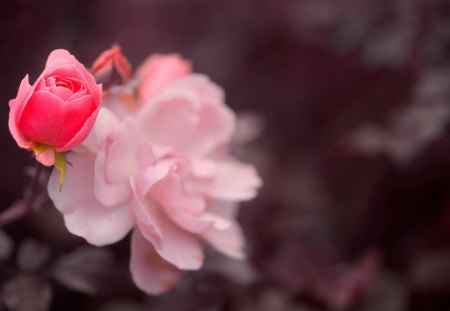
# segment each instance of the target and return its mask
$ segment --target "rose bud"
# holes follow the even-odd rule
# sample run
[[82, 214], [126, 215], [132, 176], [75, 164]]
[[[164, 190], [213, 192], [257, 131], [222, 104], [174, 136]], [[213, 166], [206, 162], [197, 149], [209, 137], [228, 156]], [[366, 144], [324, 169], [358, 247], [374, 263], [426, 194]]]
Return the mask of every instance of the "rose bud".
[[10, 100], [9, 127], [11, 134], [20, 147], [34, 152], [36, 159], [45, 166], [55, 165], [61, 172], [61, 183], [64, 177], [65, 160], [63, 152], [68, 151], [82, 142], [90, 132], [97, 116], [102, 97], [102, 86], [97, 84], [94, 78], [76, 58], [65, 50], [60, 49], [52, 52], [49, 56], [44, 70], [33, 85], [29, 84], [28, 75], [22, 80], [16, 98]]
[[91, 73], [93, 74], [97, 81], [102, 83], [104, 88], [107, 89], [114, 85], [121, 84], [127, 84], [130, 78], [131, 72], [131, 66], [128, 60], [122, 53], [120, 47], [117, 46], [103, 52], [94, 62], [91, 68]]

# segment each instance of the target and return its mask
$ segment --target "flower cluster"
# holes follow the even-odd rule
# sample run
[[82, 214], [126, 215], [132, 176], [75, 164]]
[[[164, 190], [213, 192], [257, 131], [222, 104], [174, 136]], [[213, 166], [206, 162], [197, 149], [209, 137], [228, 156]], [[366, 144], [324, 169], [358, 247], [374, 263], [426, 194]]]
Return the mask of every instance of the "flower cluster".
[[[206, 242], [224, 254], [236, 258], [244, 258], [242, 232], [236, 220], [237, 202], [254, 198], [262, 182], [253, 166], [241, 162], [231, 156], [229, 146], [234, 134], [236, 122], [234, 113], [225, 105], [223, 91], [206, 76], [193, 73], [189, 62], [174, 54], [150, 56], [131, 77], [131, 66], [117, 47], [102, 53], [90, 71], [97, 81], [103, 83], [102, 102], [99, 106], [101, 87], [94, 82], [94, 78], [67, 51], [57, 50], [51, 54], [45, 71], [32, 88], [23, 81], [16, 99], [11, 101], [10, 129], [19, 146], [29, 149], [38, 144], [57, 152], [72, 151], [65, 154], [65, 158], [70, 165], [66, 167], [64, 184], [61, 189], [61, 172], [54, 170], [48, 183], [48, 192], [56, 207], [63, 215], [66, 227], [72, 233], [86, 239], [89, 243], [99, 246], [115, 243], [132, 231], [130, 268], [133, 280], [140, 289], [149, 294], [159, 294], [172, 288], [180, 278], [182, 270], [196, 270], [202, 266], [204, 258], [202, 243]], [[39, 161], [43, 152], [35, 152]], [[51, 166], [53, 161], [40, 161]]]

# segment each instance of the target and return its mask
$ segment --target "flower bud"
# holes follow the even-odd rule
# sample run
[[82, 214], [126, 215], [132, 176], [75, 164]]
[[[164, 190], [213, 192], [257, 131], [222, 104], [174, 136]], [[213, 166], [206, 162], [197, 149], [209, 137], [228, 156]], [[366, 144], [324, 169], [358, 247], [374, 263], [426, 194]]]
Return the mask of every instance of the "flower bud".
[[34, 152], [37, 160], [47, 166], [55, 165], [55, 161], [61, 166], [64, 158], [62, 153], [71, 149], [81, 143], [87, 136], [91, 130], [97, 116], [102, 97], [102, 87], [96, 83], [94, 78], [76, 58], [65, 50], [55, 50], [49, 56], [44, 70], [33, 85], [29, 84], [28, 75], [22, 80], [16, 98], [10, 100], [9, 127], [11, 134], [20, 147]]

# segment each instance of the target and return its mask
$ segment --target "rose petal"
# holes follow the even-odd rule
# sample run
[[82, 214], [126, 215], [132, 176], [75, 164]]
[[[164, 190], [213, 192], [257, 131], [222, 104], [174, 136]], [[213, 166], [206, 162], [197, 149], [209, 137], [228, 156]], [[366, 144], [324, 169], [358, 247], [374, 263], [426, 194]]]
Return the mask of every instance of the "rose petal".
[[107, 207], [101, 204], [96, 198], [93, 191], [94, 185], [94, 166], [95, 156], [88, 153], [83, 154], [69, 153], [66, 159], [72, 164], [67, 167], [66, 177], [64, 184], [60, 191], [59, 178], [59, 173], [55, 168], [52, 173], [48, 185], [48, 193], [54, 204], [57, 209], [62, 212], [68, 229], [71, 233], [83, 237], [90, 243], [96, 245], [102, 245], [114, 243], [123, 238], [133, 226], [134, 222], [129, 205], [125, 204], [113, 207]]
[[[58, 144], [56, 144], [57, 147], [61, 147], [65, 145], [65, 143], [69, 141], [77, 135], [79, 135], [80, 143], [87, 136], [88, 132], [84, 130], [86, 121], [93, 114], [98, 110], [94, 103], [91, 95], [84, 95], [86, 96], [77, 99], [71, 102], [67, 102], [65, 105], [63, 120], [63, 125], [59, 132], [58, 139]], [[85, 137], [80, 137], [82, 134]]]
[[193, 215], [199, 214], [205, 210], [206, 204], [203, 198], [198, 195], [187, 193], [183, 188], [181, 182], [181, 178], [171, 167], [171, 172], [164, 178], [154, 184], [150, 191], [152, 198], [162, 205], [177, 209]]
[[219, 162], [216, 162], [216, 176], [213, 180], [207, 181], [199, 181], [196, 185], [197, 189], [214, 198], [232, 201], [237, 201], [250, 200], [256, 196], [258, 188], [262, 186], [262, 181], [254, 167], [251, 165], [242, 163], [235, 161], [223, 161]]
[[219, 146], [228, 143], [233, 132], [235, 120], [233, 113], [223, 103], [222, 91], [205, 77], [198, 75], [192, 75], [175, 82], [141, 109], [138, 115], [139, 127], [151, 143], [164, 146], [168, 146], [180, 153], [192, 155], [205, 155]]
[[166, 146], [170, 146], [177, 151], [188, 142], [192, 141], [192, 136], [194, 135], [196, 118], [197, 111], [200, 107], [200, 103], [194, 93], [183, 90], [181, 91], [167, 91], [163, 94], [141, 109], [137, 117], [140, 130], [150, 143]]
[[28, 94], [32, 88], [28, 81], [28, 76], [27, 74], [21, 82], [16, 98], [9, 101], [10, 110], [9, 115], [9, 119], [8, 123], [9, 129], [13, 137], [19, 146], [26, 149], [30, 149], [28, 145], [29, 141], [25, 136], [23, 132], [19, 129], [17, 125], [23, 110], [25, 101], [25, 98]]
[[197, 270], [202, 266], [204, 258], [202, 247], [197, 237], [181, 229], [172, 223], [160, 210], [156, 204], [147, 199], [136, 196], [133, 205], [133, 211], [137, 220], [138, 227], [145, 238], [152, 243], [159, 255], [176, 266], [180, 269], [191, 270]]
[[76, 59], [75, 58], [74, 56], [70, 54], [67, 50], [61, 49], [56, 49], [50, 53], [47, 59], [46, 66], [46, 67], [50, 66], [56, 62], [71, 62]]
[[202, 197], [197, 195], [190, 195], [184, 192], [181, 185], [180, 178], [175, 173], [171, 172], [166, 177], [155, 183], [153, 187], [150, 190], [150, 194], [153, 199], [158, 202], [172, 221], [182, 228], [193, 233], [201, 233], [206, 231], [213, 223], [212, 221], [198, 217], [199, 214], [203, 212], [206, 207], [206, 203]]
[[73, 137], [73, 138], [64, 145], [56, 148], [56, 151], [61, 152], [67, 151], [78, 145], [86, 139], [86, 138], [91, 131], [92, 133], [92, 129], [96, 120], [99, 111], [97, 108], [90, 116], [86, 121], [79, 131]]
[[42, 152], [38, 153], [35, 153], [35, 156], [36, 160], [45, 166], [53, 166], [55, 163], [55, 150], [52, 148], [45, 148]]
[[60, 87], [57, 86], [53, 87], [47, 88], [47, 90], [56, 96], [60, 98], [64, 101], [67, 101], [73, 94], [73, 92], [69, 89], [65, 87]]
[[78, 207], [75, 211], [63, 215], [67, 229], [73, 234], [85, 238], [88, 243], [98, 246], [109, 245], [117, 242], [124, 238], [134, 226], [134, 221], [129, 204], [126, 203], [112, 208], [106, 208], [98, 202], [92, 201], [89, 207]]
[[140, 136], [135, 124], [134, 119], [127, 117], [116, 129], [114, 137], [109, 141], [105, 151], [107, 152], [105, 165], [107, 179], [113, 182], [128, 181], [129, 177], [135, 175], [140, 167], [149, 165], [156, 161], [150, 145], [142, 141], [139, 136]]
[[142, 80], [138, 90], [140, 96], [142, 101], [146, 102], [161, 91], [171, 83], [188, 74], [191, 72], [191, 64], [183, 59], [177, 54], [169, 54], [165, 55], [161, 54], [154, 54], [146, 59], [142, 65], [137, 70], [136, 76]]
[[245, 244], [245, 240], [243, 236], [242, 231], [238, 223], [234, 219], [238, 207], [235, 203], [220, 201], [216, 201], [210, 206], [209, 211], [210, 213], [228, 220], [230, 225], [224, 228], [212, 227], [201, 236], [216, 249], [226, 255], [238, 259], [244, 259], [246, 256], [243, 250]]
[[25, 136], [31, 141], [38, 143], [44, 143], [50, 145], [58, 145], [59, 130], [63, 127], [63, 122], [65, 106], [65, 102], [59, 98], [47, 91], [38, 91], [33, 93], [23, 111], [18, 124]]
[[81, 154], [71, 153], [66, 156], [67, 160], [72, 165], [67, 165], [64, 185], [60, 190], [60, 184], [59, 182], [60, 174], [57, 169], [53, 169], [47, 188], [50, 199], [52, 200], [56, 208], [62, 213], [67, 213], [73, 211], [80, 206], [89, 205], [91, 202], [96, 201], [93, 192], [93, 186], [94, 178], [93, 174], [94, 168], [95, 156], [88, 154]]
[[180, 278], [181, 276], [181, 271], [158, 255], [153, 246], [142, 236], [138, 229], [133, 231], [131, 242], [131, 248], [130, 269], [133, 281], [139, 289], [150, 295], [157, 295], [166, 292], [174, 287]]
[[131, 189], [128, 180], [126, 179], [120, 182], [115, 182], [108, 179], [106, 172], [105, 154], [103, 150], [98, 151], [95, 163], [95, 175], [94, 190], [95, 196], [103, 205], [108, 206], [114, 206], [118, 204], [122, 203], [129, 199], [131, 195]]

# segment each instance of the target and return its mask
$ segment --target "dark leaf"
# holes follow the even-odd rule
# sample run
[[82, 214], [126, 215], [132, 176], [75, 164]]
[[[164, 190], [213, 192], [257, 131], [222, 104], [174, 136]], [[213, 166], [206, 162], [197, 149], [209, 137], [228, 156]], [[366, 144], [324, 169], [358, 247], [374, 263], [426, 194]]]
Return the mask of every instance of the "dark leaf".
[[13, 250], [14, 246], [14, 244], [12, 240], [6, 232], [0, 229], [0, 261], [9, 259]]
[[52, 290], [48, 282], [38, 278], [25, 276], [19, 276], [4, 283], [1, 289], [1, 295], [5, 305], [12, 310], [23, 311], [44, 311], [49, 309], [52, 298]]
[[447, 292], [450, 287], [450, 251], [444, 251], [442, 252], [435, 252], [421, 255], [413, 262], [410, 274], [411, 282], [413, 286], [420, 290], [432, 290], [441, 289]]
[[58, 259], [53, 266], [52, 273], [53, 277], [59, 282], [69, 288], [90, 295], [96, 295], [100, 292], [102, 288], [111, 286], [111, 280], [115, 274], [114, 263], [112, 255], [107, 249], [87, 246], [83, 246]]
[[50, 256], [50, 248], [46, 245], [33, 239], [25, 239], [20, 245], [18, 250], [17, 259], [17, 266], [22, 270], [27, 272], [36, 271], [41, 268], [47, 263]]

